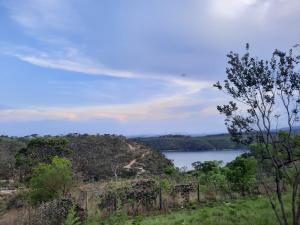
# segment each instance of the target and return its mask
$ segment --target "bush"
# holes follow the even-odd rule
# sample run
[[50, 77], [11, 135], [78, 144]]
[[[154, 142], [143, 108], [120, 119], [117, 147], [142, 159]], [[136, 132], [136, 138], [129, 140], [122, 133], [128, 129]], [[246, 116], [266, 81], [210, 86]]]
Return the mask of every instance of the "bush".
[[253, 157], [243, 158], [245, 157], [237, 157], [235, 160], [227, 164], [226, 169], [226, 177], [228, 181], [232, 184], [232, 189], [240, 192], [244, 195], [247, 193], [251, 192], [257, 181], [256, 182], [257, 166], [257, 162], [255, 158]]
[[80, 225], [80, 221], [79, 217], [77, 217], [75, 209], [75, 206], [73, 206], [69, 211], [66, 219], [63, 224], [64, 225]]
[[32, 225], [58, 225], [63, 223], [67, 217], [69, 212], [72, 207], [72, 201], [67, 199], [58, 199], [42, 204], [34, 211], [35, 212], [31, 215], [32, 221], [29, 223]]
[[50, 164], [46, 164], [42, 163], [33, 169], [34, 175], [30, 180], [29, 185], [30, 189], [29, 196], [32, 204], [35, 205], [39, 203], [48, 201], [57, 198], [61, 196], [65, 197], [69, 192], [72, 185], [72, 172], [71, 163], [69, 160], [55, 156]]

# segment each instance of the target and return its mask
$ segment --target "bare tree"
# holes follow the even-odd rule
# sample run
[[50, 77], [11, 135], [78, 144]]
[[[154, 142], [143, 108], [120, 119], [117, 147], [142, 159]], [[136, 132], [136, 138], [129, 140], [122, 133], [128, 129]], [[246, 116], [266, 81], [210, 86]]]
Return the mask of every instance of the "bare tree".
[[[240, 56], [239, 54], [231, 52], [227, 55], [228, 59], [228, 67], [226, 70], [227, 78], [223, 83], [217, 82], [214, 86], [234, 99], [227, 104], [216, 108], [226, 116], [225, 123], [234, 141], [246, 144], [252, 143], [251, 148], [259, 161], [261, 182], [267, 194], [278, 221], [281, 224], [288, 225], [288, 209], [287, 204], [283, 199], [283, 195], [286, 188], [290, 188], [290, 191], [292, 200], [291, 204], [293, 225], [300, 225], [300, 192], [299, 188], [300, 178], [300, 140], [299, 136], [295, 135], [294, 131], [299, 119], [300, 95], [300, 77], [299, 68], [300, 56], [295, 54], [295, 48], [300, 46], [295, 46], [287, 53], [277, 50], [274, 51], [270, 60], [262, 60], [250, 56], [249, 51], [249, 46], [247, 43], [245, 55]], [[278, 130], [279, 126], [288, 128], [282, 130]], [[272, 182], [266, 182], [268, 178], [272, 178]]]
[[117, 158], [116, 158], [112, 160], [111, 165], [112, 170], [114, 175], [115, 180], [117, 181], [118, 177], [119, 174], [121, 169], [122, 169], [122, 166], [120, 160]]
[[123, 169], [126, 164], [126, 163], [128, 156], [124, 153], [118, 153], [120, 154], [115, 154], [112, 159], [111, 162], [111, 167], [115, 180], [117, 180], [119, 175]]

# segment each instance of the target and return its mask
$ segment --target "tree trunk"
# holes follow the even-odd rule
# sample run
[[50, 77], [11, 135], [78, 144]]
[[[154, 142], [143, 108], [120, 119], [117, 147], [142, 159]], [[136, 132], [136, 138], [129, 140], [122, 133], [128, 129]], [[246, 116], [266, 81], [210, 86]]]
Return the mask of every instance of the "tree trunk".
[[282, 199], [282, 193], [280, 185], [281, 182], [279, 178], [279, 173], [280, 172], [276, 171], [277, 175], [276, 173], [276, 180], [275, 178], [276, 184], [276, 192], [278, 201], [280, 205], [281, 215], [283, 222], [286, 225], [288, 225], [287, 217], [286, 215], [284, 203]]

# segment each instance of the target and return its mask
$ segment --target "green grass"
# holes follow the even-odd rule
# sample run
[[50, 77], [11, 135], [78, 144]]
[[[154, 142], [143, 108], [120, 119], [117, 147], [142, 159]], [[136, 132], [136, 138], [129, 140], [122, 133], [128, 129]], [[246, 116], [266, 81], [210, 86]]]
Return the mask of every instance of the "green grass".
[[[238, 200], [228, 203], [222, 203], [210, 207], [208, 206], [194, 210], [186, 210], [174, 212], [157, 216], [146, 217], [138, 224], [143, 225], [210, 225], [274, 225], [278, 223], [268, 201], [265, 197], [257, 197], [250, 199], [242, 199]], [[129, 225], [134, 224], [133, 221], [127, 221], [125, 224]]]
[[[278, 224], [269, 202], [266, 196], [247, 198], [242, 198], [228, 202], [211, 203], [206, 205], [198, 206], [198, 208], [189, 210], [185, 209], [163, 213], [159, 215], [144, 217], [140, 215], [135, 219], [131, 219], [124, 213], [120, 212], [114, 214], [105, 220], [99, 220], [100, 214], [98, 216], [89, 218], [85, 225], [274, 225]], [[286, 194], [285, 199], [284, 199], [288, 207], [290, 202]], [[291, 210], [287, 209], [289, 219], [291, 217]]]

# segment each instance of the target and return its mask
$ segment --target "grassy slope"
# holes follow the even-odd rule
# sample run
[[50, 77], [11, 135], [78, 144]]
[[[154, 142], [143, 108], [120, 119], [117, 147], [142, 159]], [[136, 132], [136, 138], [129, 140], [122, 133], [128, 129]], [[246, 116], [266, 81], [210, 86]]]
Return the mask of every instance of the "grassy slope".
[[[230, 203], [224, 203], [216, 205], [212, 207], [206, 206], [202, 208], [194, 210], [174, 212], [167, 214], [156, 216], [152, 216], [144, 218], [140, 224], [143, 225], [158, 225], [156, 224], [165, 225], [218, 225], [273, 225], [277, 224], [274, 214], [271, 208], [267, 198], [263, 197], [258, 197], [250, 199], [240, 199]], [[126, 224], [133, 224], [131, 220]]]

